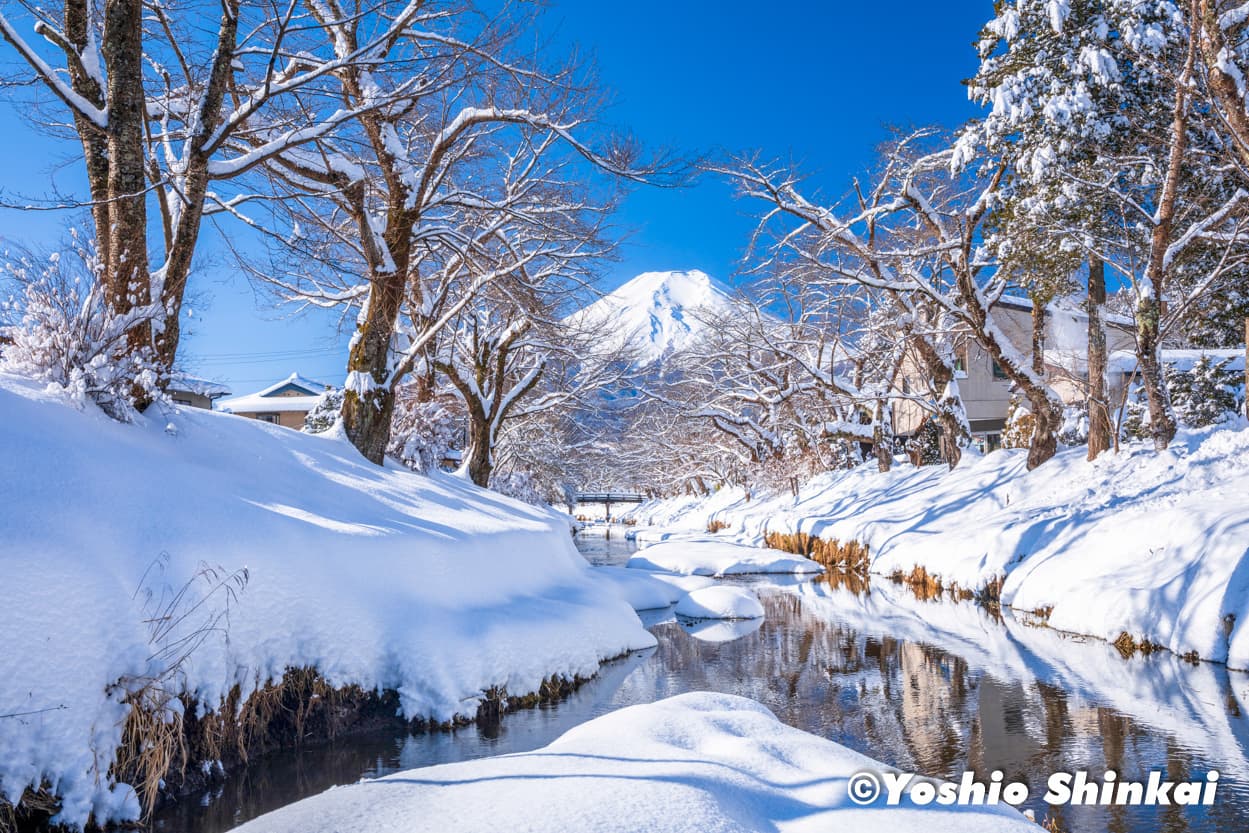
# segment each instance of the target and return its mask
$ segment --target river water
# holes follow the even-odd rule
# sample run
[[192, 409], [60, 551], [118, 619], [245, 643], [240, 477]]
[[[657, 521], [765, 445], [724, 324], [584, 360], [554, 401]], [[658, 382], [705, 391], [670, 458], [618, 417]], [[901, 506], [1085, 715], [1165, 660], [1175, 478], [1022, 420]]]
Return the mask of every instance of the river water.
[[[1194, 666], [1166, 653], [1125, 659], [1110, 645], [1031, 626], [967, 602], [917, 598], [903, 587], [878, 581], [869, 588], [829, 576], [810, 583], [750, 579], [765, 605], [766, 619], [747, 623], [679, 623], [667, 612], [641, 614], [658, 639], [658, 647], [603, 666], [601, 674], [558, 705], [512, 713], [498, 723], [429, 734], [390, 733], [345, 739], [327, 746], [270, 755], [231, 775], [223, 786], [165, 809], [157, 819], [156, 829], [181, 833], [219, 833], [259, 814], [333, 786], [410, 768], [543, 747], [572, 726], [617, 708], [699, 689], [739, 694], [763, 702], [786, 723], [834, 740], [901, 769], [957, 780], [966, 769], [986, 780], [995, 769], [1029, 786], [1037, 819], [1053, 816], [1066, 833], [1242, 833], [1249, 830], [1249, 676], [1206, 663]], [[1110, 768], [1123, 780], [1142, 780], [1154, 769], [1175, 780], [1203, 779], [1211, 768], [1221, 773], [1214, 807], [1049, 807], [1040, 800], [1050, 773], [1085, 770], [1098, 779]], [[577, 544], [591, 564], [623, 564], [633, 546], [621, 540], [588, 537]]]

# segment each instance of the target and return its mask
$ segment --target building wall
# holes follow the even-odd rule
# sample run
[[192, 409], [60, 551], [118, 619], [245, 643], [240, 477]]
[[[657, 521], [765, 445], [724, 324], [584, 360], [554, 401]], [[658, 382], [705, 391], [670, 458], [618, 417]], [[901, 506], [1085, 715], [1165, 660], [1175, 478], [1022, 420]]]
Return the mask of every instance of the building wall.
[[304, 426], [305, 418], [308, 412], [306, 411], [285, 411], [281, 412], [236, 412], [237, 416], [253, 419], [259, 419], [264, 414], [272, 414], [276, 416], [278, 420], [276, 424], [297, 430], [301, 430]]
[[168, 390], [168, 394], [175, 404], [185, 407], [190, 407], [212, 410], [212, 401], [209, 397], [202, 394], [185, 391]]
[[[956, 380], [974, 434], [983, 435], [999, 432], [1006, 419], [1012, 383], [994, 372], [994, 362], [989, 353], [970, 337], [965, 337], [959, 347], [965, 370], [957, 374]], [[1032, 325], [1031, 308], [1002, 305], [994, 309], [994, 320], [1015, 349], [1028, 358], [1032, 352]], [[1047, 382], [1065, 404], [1082, 404], [1087, 396], [1087, 372], [1046, 363]], [[927, 413], [918, 403], [900, 402], [894, 408], [894, 431], [899, 434], [910, 434], [919, 427]], [[926, 376], [920, 363], [913, 357], [904, 362], [902, 371], [908, 387], [919, 392], [927, 388]], [[1134, 347], [1134, 335], [1125, 327], [1107, 326], [1107, 352]], [[1052, 329], [1047, 326], [1047, 341], [1056, 340]], [[1072, 366], [1087, 367], [1081, 360]], [[1048, 323], [1054, 324], [1054, 315]]]

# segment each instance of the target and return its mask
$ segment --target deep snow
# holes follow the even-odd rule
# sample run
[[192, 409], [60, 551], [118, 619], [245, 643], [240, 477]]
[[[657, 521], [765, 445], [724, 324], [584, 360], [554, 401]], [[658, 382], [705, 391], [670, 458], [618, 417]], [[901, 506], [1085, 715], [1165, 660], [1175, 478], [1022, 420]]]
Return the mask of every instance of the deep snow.
[[859, 807], [848, 800], [846, 780], [860, 770], [882, 771], [882, 764], [827, 740], [784, 725], [759, 703], [727, 694], [691, 693], [648, 704], [621, 709], [576, 727], [545, 748], [536, 751], [412, 770], [328, 791], [256, 819], [236, 829], [237, 833], [374, 833], [534, 831], [594, 831], [598, 833], [727, 833], [731, 831], [803, 832], [924, 830], [930, 833], [1027, 833], [1038, 829], [1009, 807], [917, 807], [905, 799], [899, 807]]
[[5, 598], [0, 607], [0, 714], [33, 713], [0, 720], [0, 791], [13, 802], [27, 785], [49, 780], [64, 800], [63, 822], [133, 817], [138, 808], [129, 787], [112, 787], [106, 774], [127, 712], [113, 683], [163, 673], [169, 664], [144, 623], [185, 586], [190, 591], [172, 612], [190, 614], [163, 642], [167, 646], [226, 610], [226, 594], [196, 576], [204, 564], [248, 573], [244, 590], [173, 681], [211, 709], [236, 682], [246, 693], [292, 666], [316, 666], [331, 684], [396, 689], [405, 716], [443, 719], [474, 713], [484, 690], [502, 686], [515, 695], [536, 690], [547, 675], [592, 675], [602, 660], [655, 643], [628, 604], [595, 579], [570, 539], [567, 518], [484, 491], [451, 476], [429, 477], [366, 463], [343, 438], [302, 433], [216, 412], [155, 408], [133, 425], [116, 424], [94, 409], [81, 410], [27, 382], [0, 374], [0, 566]]
[[629, 559], [627, 566], [633, 569], [665, 571], [684, 575], [707, 576], [720, 576], [762, 574], [815, 574], [824, 572], [824, 568], [810, 559], [771, 549], [750, 549], [721, 541], [705, 540], [705, 536], [664, 542], [645, 547]]
[[756, 619], [764, 616], [763, 606], [753, 592], [742, 587], [726, 586], [716, 586], [694, 590], [681, 599], [676, 605], [675, 614], [695, 619]]
[[788, 491], [745, 498], [740, 489], [727, 489], [701, 500], [683, 497], [640, 505], [631, 515], [656, 528], [639, 532], [638, 537], [667, 540], [640, 553], [649, 559], [658, 547], [680, 547], [680, 538], [703, 539], [711, 519], [729, 524], [715, 539], [759, 545], [767, 531], [802, 532], [828, 539], [868, 544], [873, 573], [887, 575], [921, 566], [945, 585], [975, 590], [1004, 575], [1001, 601], [1020, 610], [1047, 612], [1049, 626], [1114, 641], [1121, 633], [1242, 669], [1249, 668], [1249, 507], [1242, 486], [1249, 476], [1249, 429], [1235, 427], [1181, 432], [1170, 450], [1159, 454], [1137, 442], [1087, 463], [1084, 448], [1068, 448], [1034, 471], [1026, 472], [1024, 450], [1001, 450], [982, 457], [969, 454], [954, 472], [937, 465], [918, 469], [901, 460], [884, 475], [872, 463], [814, 478], [794, 497]]

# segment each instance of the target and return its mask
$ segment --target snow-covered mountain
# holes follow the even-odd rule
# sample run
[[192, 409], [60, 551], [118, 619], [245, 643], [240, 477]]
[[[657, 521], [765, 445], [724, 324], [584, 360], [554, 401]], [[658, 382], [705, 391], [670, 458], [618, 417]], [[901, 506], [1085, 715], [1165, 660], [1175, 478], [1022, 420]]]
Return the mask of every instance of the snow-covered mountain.
[[584, 326], [599, 328], [617, 344], [630, 346], [635, 352], [639, 366], [650, 365], [691, 344], [707, 328], [706, 318], [729, 310], [731, 290], [700, 270], [660, 271], [642, 273], [572, 316]]

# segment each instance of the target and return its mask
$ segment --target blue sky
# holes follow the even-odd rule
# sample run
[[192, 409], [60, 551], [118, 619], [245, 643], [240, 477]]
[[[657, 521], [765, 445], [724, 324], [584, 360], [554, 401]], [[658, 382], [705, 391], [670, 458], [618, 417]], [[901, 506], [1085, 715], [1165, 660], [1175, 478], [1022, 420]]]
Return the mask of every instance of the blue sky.
[[[762, 150], [768, 156], [794, 158], [830, 197], [840, 196], [852, 176], [871, 166], [875, 146], [887, 137], [887, 126], [958, 125], [976, 113], [960, 82], [975, 70], [974, 38], [993, 10], [990, 0], [904, 0], [883, 4], [775, 0], [769, 4], [739, 0], [638, 0], [624, 5], [591, 0], [550, 0], [542, 25], [559, 45], [575, 44], [596, 60], [601, 83], [614, 93], [607, 120], [634, 132], [644, 143], [694, 152]], [[251, 392], [294, 371], [332, 383], [342, 381], [346, 338], [335, 316], [277, 310], [233, 270], [214, 232], [207, 233], [193, 280], [193, 314], [181, 358], [190, 371], [231, 384], [236, 393]], [[753, 224], [748, 204], [737, 202], [726, 184], [709, 179], [682, 190], [641, 189], [629, 196], [615, 222], [630, 233], [617, 262], [604, 264], [602, 287], [608, 290], [642, 271], [697, 268], [731, 282]], [[0, 174], [4, 197], [48, 195], [54, 189], [73, 194], [82, 184], [73, 146], [40, 137], [10, 110], [0, 112], [0, 157], [11, 162]], [[34, 245], [54, 243], [71, 217], [55, 212], [0, 211], [0, 238]]]

